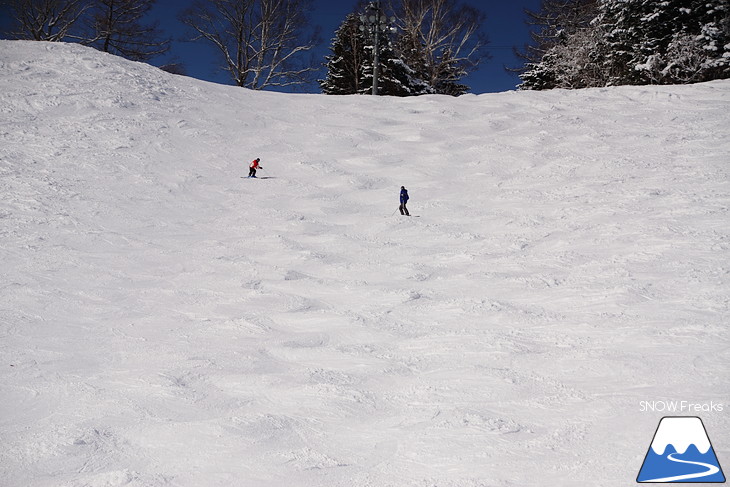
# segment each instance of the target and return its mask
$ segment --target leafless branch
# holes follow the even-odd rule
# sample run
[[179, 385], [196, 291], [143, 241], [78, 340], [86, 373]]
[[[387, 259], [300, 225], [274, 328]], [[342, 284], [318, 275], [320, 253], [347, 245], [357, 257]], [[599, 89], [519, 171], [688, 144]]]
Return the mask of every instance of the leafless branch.
[[222, 57], [227, 71], [238, 86], [254, 89], [303, 83], [305, 75], [315, 70], [308, 66], [297, 66], [296, 57], [313, 47], [314, 39], [302, 41], [302, 30], [306, 23], [306, 10], [309, 0], [196, 0], [192, 7], [183, 13], [180, 20], [194, 32], [194, 40], [203, 40], [213, 45]]
[[70, 35], [71, 30], [89, 7], [87, 0], [6, 0], [16, 24], [15, 29], [9, 34], [18, 39], [59, 42], [63, 40]]

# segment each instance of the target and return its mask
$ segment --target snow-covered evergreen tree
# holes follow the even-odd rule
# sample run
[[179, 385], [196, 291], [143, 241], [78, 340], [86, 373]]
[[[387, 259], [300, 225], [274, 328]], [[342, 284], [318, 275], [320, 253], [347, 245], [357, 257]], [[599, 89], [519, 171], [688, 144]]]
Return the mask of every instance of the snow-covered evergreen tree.
[[[368, 94], [372, 92], [373, 80], [374, 45], [373, 34], [360, 29], [359, 15], [351, 13], [337, 31], [331, 47], [332, 54], [327, 57], [327, 77], [319, 81], [323, 94]], [[378, 30], [379, 57], [378, 95], [411, 96], [430, 92], [429, 87], [404, 60], [402, 56], [395, 47], [392, 32]]]
[[359, 30], [359, 23], [358, 16], [354, 13], [350, 13], [335, 33], [331, 48], [332, 54], [326, 57], [327, 77], [319, 82], [323, 94], [340, 95], [361, 93], [363, 88], [362, 71], [366, 56], [365, 48], [367, 41], [363, 32]]
[[[637, 65], [638, 70], [643, 71], [654, 80], [663, 83], [684, 83], [726, 78], [730, 76], [730, 3], [726, 0], [705, 1], [694, 0], [689, 7], [681, 7], [677, 1], [672, 2], [677, 11], [668, 10], [674, 17], [678, 28], [671, 32], [666, 47], [662, 46], [659, 56], [647, 50], [646, 63]], [[655, 69], [645, 68], [647, 64], [651, 65], [653, 60]]]
[[730, 8], [728, 0], [601, 0], [595, 17], [590, 23], [571, 32], [561, 31], [556, 38], [556, 42], [545, 51], [540, 60], [527, 63], [522, 76], [522, 89], [573, 88], [610, 85], [687, 83], [730, 77]]
[[609, 84], [682, 83], [729, 77], [730, 73], [730, 25], [728, 0], [665, 0], [660, 2], [651, 0], [603, 0], [595, 24], [605, 30], [607, 53], [602, 66], [609, 76]]
[[[388, 30], [378, 30], [379, 57], [378, 84], [378, 94], [382, 95], [403, 96], [415, 96], [432, 92], [431, 88], [405, 60], [395, 46], [392, 32]], [[363, 93], [371, 93], [373, 84], [374, 41], [368, 35], [368, 44], [364, 47], [368, 54], [362, 67]]]

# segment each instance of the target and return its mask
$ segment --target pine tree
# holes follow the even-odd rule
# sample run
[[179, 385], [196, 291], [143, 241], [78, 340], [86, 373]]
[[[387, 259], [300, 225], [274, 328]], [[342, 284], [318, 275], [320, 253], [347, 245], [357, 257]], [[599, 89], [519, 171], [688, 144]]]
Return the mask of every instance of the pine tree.
[[[361, 24], [358, 14], [352, 13], [347, 16], [333, 38], [331, 48], [332, 54], [326, 57], [327, 77], [319, 82], [323, 93], [336, 95], [353, 94], [368, 94], [372, 92], [373, 80], [374, 45], [372, 34], [360, 29]], [[428, 85], [416, 75], [416, 71], [409, 67], [395, 47], [392, 32], [378, 30], [379, 58], [378, 95], [407, 96], [419, 95], [428, 92]]]
[[628, 84], [639, 84], [642, 75], [634, 68], [641, 62], [640, 50], [650, 44], [649, 39], [655, 39], [657, 20], [665, 21], [657, 11], [651, 15], [649, 2], [645, 0], [604, 0], [599, 7], [599, 15], [594, 24], [604, 29], [607, 48], [606, 56], [602, 63], [602, 69], [608, 74], [609, 84], [615, 85]]
[[[726, 78], [730, 76], [730, 6], [726, 0], [704, 1], [693, 0], [689, 7], [682, 7], [676, 0], [665, 7], [665, 17], [670, 17], [676, 27], [666, 34], [659, 48], [660, 56], [648, 49], [644, 53], [645, 65], [638, 64], [637, 69], [644, 71], [654, 81], [662, 83], [684, 83]], [[644, 69], [647, 63], [650, 67], [653, 60], [656, 68]], [[674, 6], [677, 10], [669, 10]]]
[[[601, 0], [594, 19], [572, 31], [548, 29], [542, 32], [558, 32], [555, 36], [544, 36], [543, 45], [548, 46], [540, 59], [528, 62], [522, 75], [522, 89], [575, 88], [610, 85], [687, 83], [730, 77], [730, 7], [727, 0]], [[544, 3], [560, 6], [551, 0]], [[536, 47], [529, 55], [539, 52]], [[572, 3], [566, 0], [564, 6]]]
[[358, 17], [355, 13], [351, 13], [337, 30], [331, 46], [332, 54], [326, 57], [327, 63], [327, 75], [325, 79], [319, 81], [323, 94], [338, 95], [354, 94], [363, 92], [363, 77], [362, 73], [366, 55], [365, 47], [367, 43], [364, 33], [359, 30], [359, 22]]
[[[414, 96], [432, 92], [429, 85], [419, 76], [415, 70], [409, 66], [395, 46], [391, 30], [378, 30], [379, 58], [378, 95], [405, 96]], [[365, 50], [367, 54], [362, 67], [362, 73], [363, 87], [361, 93], [371, 93], [373, 84], [374, 42], [367, 36], [368, 40]]]
[[596, 24], [602, 26], [606, 33], [606, 42], [609, 50], [603, 66], [609, 74], [610, 84], [682, 83], [728, 77], [730, 65], [730, 27], [728, 0], [667, 0], [660, 2], [648, 0], [603, 0]]

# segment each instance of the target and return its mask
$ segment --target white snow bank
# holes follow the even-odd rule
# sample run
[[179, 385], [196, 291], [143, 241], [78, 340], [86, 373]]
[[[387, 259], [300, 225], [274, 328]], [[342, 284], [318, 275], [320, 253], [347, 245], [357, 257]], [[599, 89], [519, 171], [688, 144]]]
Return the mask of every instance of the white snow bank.
[[[0, 484], [11, 486], [509, 486], [623, 486], [633, 482], [661, 413], [640, 413], [640, 400], [727, 401], [730, 220], [728, 81], [689, 86], [641, 87], [405, 99], [260, 93], [187, 79], [75, 45], [1, 41], [0, 50], [0, 418]], [[702, 415], [712, 438], [730, 438], [727, 412]], [[412, 219], [394, 216], [401, 184], [410, 190]], [[267, 179], [243, 180], [249, 160], [259, 156]], [[720, 461], [730, 447], [715, 441]]]

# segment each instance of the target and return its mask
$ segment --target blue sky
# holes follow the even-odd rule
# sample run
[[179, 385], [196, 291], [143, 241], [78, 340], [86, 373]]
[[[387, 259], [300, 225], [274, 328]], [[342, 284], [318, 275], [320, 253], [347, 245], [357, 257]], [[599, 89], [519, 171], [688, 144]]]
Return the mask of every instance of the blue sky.
[[[480, 9], [487, 14], [485, 29], [490, 41], [488, 48], [492, 58], [483, 62], [479, 69], [463, 81], [469, 85], [472, 93], [500, 92], [513, 89], [519, 81], [516, 76], [505, 71], [504, 66], [514, 67], [520, 65], [520, 61], [513, 55], [513, 46], [521, 47], [529, 41], [529, 30], [525, 22], [524, 9], [539, 10], [540, 0], [468, 0], [464, 2]], [[228, 75], [220, 71], [215, 62], [213, 53], [204, 45], [184, 42], [175, 42], [171, 53], [164, 59], [159, 59], [154, 63], [159, 65], [168, 60], [173, 59], [184, 64], [188, 75], [193, 77], [221, 83], [230, 83]], [[314, 53], [324, 64], [324, 58], [329, 52], [329, 47], [335, 32], [347, 14], [352, 11], [357, 0], [313, 0], [312, 23], [321, 27], [322, 43]], [[180, 39], [183, 33], [177, 18], [178, 12], [190, 4], [190, 0], [158, 0], [154, 13], [161, 23], [161, 27], [176, 39]], [[309, 86], [306, 91], [311, 92], [319, 92], [318, 86]]]
[[[520, 60], [513, 55], [513, 47], [520, 47], [529, 42], [529, 29], [525, 22], [524, 9], [539, 10], [540, 0], [461, 0], [486, 12], [487, 20], [484, 29], [490, 40], [488, 48], [492, 58], [484, 61], [478, 70], [463, 80], [471, 89], [472, 93], [500, 92], [513, 89], [519, 81], [516, 76], [505, 71], [504, 66], [513, 67], [521, 65]], [[188, 75], [197, 78], [230, 85], [229, 76], [216, 65], [215, 53], [201, 41], [195, 43], [183, 42], [184, 36], [183, 27], [177, 19], [179, 12], [188, 6], [192, 0], [158, 0], [151, 14], [160, 21], [160, 27], [175, 41], [169, 54], [152, 62], [157, 66], [173, 61], [183, 63]], [[347, 14], [353, 11], [356, 0], [313, 0], [312, 23], [321, 27], [322, 44], [314, 51], [315, 56], [324, 63], [324, 58], [329, 52], [329, 47], [335, 32]], [[307, 92], [319, 92], [318, 85], [305, 87]], [[0, 24], [7, 20], [2, 18], [6, 12], [0, 11]], [[321, 78], [325, 74], [322, 70]]]

